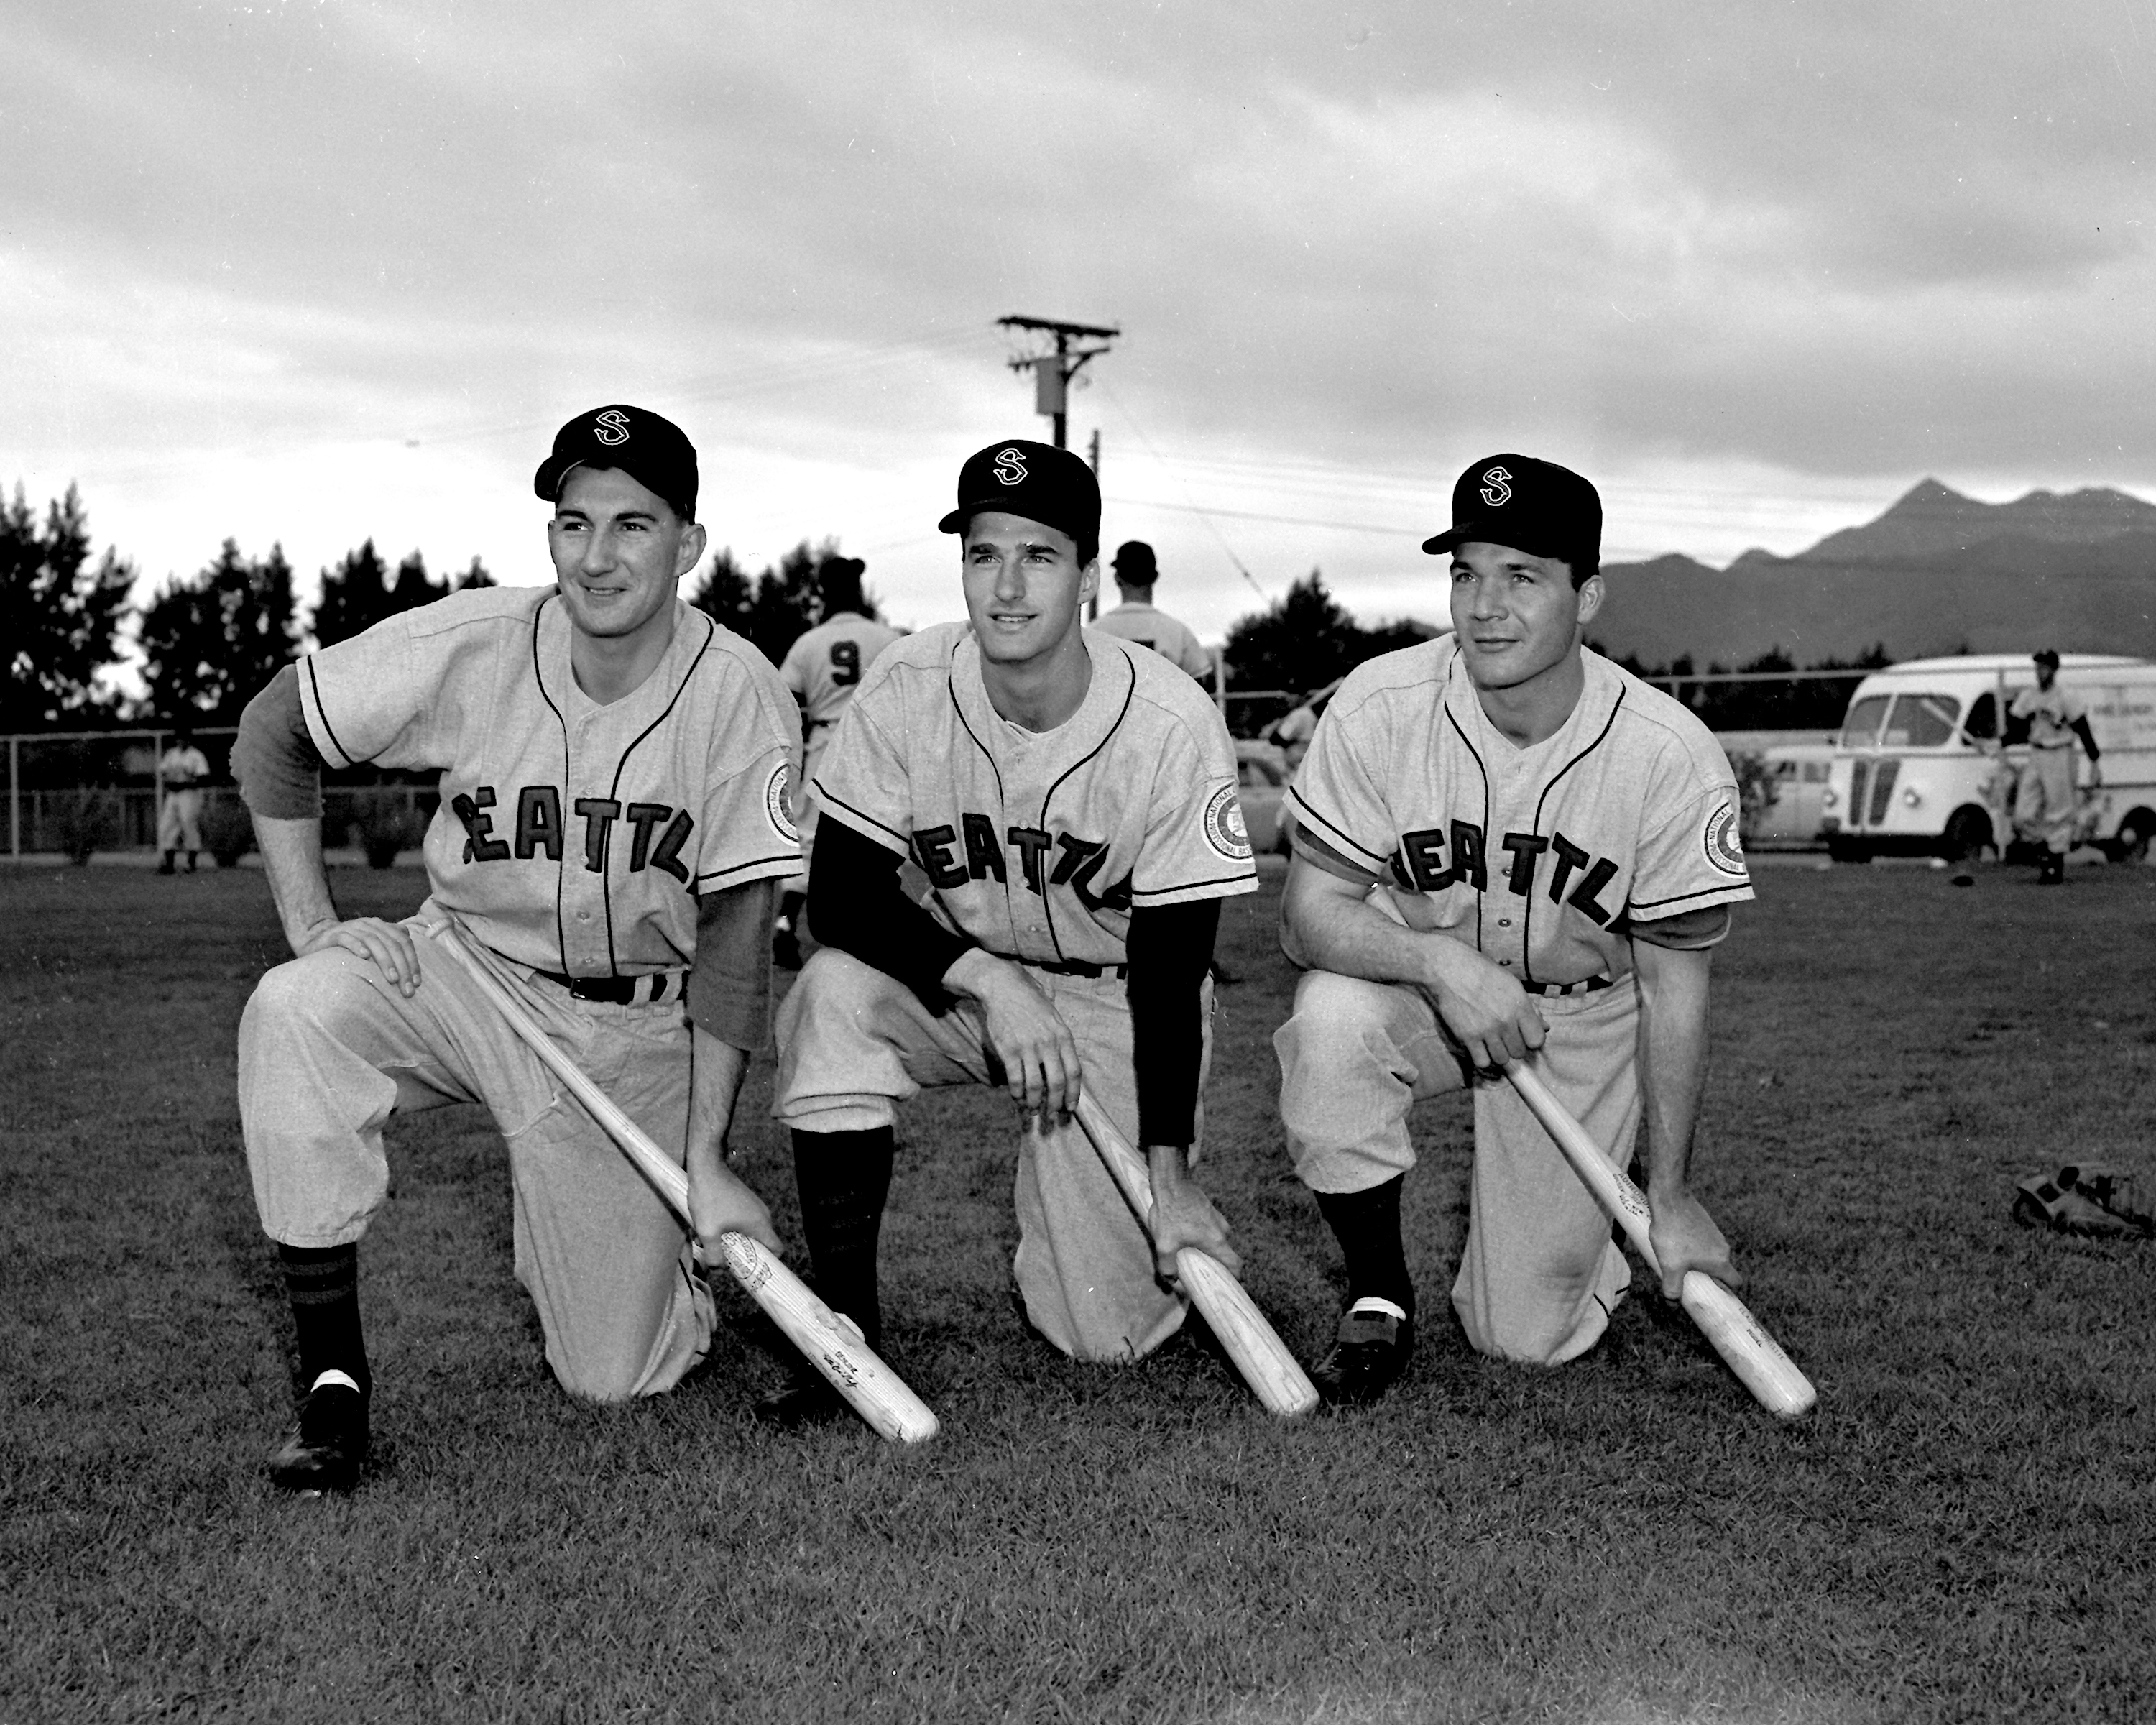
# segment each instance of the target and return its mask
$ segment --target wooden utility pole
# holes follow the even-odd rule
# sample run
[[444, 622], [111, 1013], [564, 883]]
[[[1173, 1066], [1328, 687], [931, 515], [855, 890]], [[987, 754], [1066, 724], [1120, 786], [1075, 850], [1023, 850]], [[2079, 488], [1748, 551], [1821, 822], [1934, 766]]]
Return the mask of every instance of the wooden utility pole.
[[1000, 326], [1045, 333], [1054, 337], [1054, 352], [1009, 361], [1011, 370], [1033, 370], [1036, 384], [1036, 411], [1052, 419], [1054, 446], [1066, 448], [1067, 396], [1069, 382], [1091, 357], [1110, 351], [1106, 346], [1081, 348], [1073, 347], [1073, 341], [1091, 339], [1105, 342], [1120, 337], [1120, 329], [1011, 315], [997, 320]]
[[[1091, 434], [1090, 464], [1097, 482], [1101, 471], [1101, 435], [1097, 426]], [[1089, 606], [1088, 621], [1096, 621], [1100, 612], [1101, 600], [1098, 584]]]

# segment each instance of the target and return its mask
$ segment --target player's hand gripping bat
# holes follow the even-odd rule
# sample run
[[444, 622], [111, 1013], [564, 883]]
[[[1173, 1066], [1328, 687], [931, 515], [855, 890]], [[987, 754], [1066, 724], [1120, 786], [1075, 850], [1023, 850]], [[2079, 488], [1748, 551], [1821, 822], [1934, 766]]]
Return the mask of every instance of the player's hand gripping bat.
[[[863, 1419], [886, 1440], [915, 1444], [932, 1437], [939, 1429], [936, 1416], [850, 1327], [789, 1270], [747, 1235], [729, 1231], [720, 1240], [726, 1266], [740, 1285]], [[686, 1174], [556, 1045], [524, 1007], [495, 976], [457, 927], [451, 923], [434, 929], [436, 942], [454, 957], [515, 1030], [607, 1132], [685, 1224], [690, 1225]]]
[[[1314, 1386], [1234, 1276], [1212, 1255], [1188, 1246], [1176, 1255], [1177, 1277], [1252, 1390], [1270, 1411], [1283, 1416], [1299, 1415], [1313, 1409], [1320, 1399]], [[1144, 1162], [1094, 1098], [1081, 1091], [1075, 1109], [1078, 1121], [1142, 1223], [1150, 1230], [1152, 1204], [1150, 1173]]]
[[[1813, 1385], [1731, 1291], [1721, 1282], [1697, 1270], [1686, 1272], [1681, 1286], [1681, 1303], [1716, 1351], [1763, 1407], [1783, 1420], [1796, 1420], [1810, 1411], [1817, 1399]], [[1529, 1065], [1516, 1060], [1505, 1065], [1506, 1076], [1603, 1209], [1618, 1223], [1654, 1275], [1661, 1273], [1649, 1237], [1653, 1215], [1645, 1194], [1611, 1160]]]

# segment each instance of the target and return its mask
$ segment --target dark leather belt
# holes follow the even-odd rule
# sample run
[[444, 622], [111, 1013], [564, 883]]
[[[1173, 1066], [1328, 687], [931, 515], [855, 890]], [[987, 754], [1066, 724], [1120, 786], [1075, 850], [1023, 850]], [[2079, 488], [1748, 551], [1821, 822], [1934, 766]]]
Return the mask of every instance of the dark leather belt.
[[1522, 984], [1527, 993], [1548, 997], [1563, 997], [1584, 994], [1605, 989], [1614, 986], [1614, 979], [1608, 977], [1597, 977], [1571, 983], [1529, 983]]
[[572, 977], [536, 970], [532, 974], [566, 990], [574, 999], [620, 1005], [659, 1003], [685, 992], [688, 973], [658, 973], [643, 976]]
[[1096, 979], [1105, 977], [1120, 979], [1128, 977], [1127, 963], [1101, 964], [1077, 960], [1048, 962], [998, 953], [993, 955], [1031, 968], [1055, 974]]

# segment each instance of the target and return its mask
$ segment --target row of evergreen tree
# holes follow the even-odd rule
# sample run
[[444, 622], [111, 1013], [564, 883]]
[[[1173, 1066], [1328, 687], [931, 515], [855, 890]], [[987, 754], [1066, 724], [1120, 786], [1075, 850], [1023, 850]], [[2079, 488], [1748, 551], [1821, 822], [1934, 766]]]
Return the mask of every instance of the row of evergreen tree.
[[[93, 559], [86, 511], [75, 486], [49, 504], [41, 520], [18, 485], [11, 501], [0, 495], [0, 638], [6, 675], [0, 678], [0, 732], [146, 723], [234, 724], [252, 695], [310, 641], [325, 646], [349, 638], [383, 619], [458, 591], [495, 584], [480, 558], [451, 578], [436, 578], [417, 549], [391, 568], [370, 539], [321, 573], [321, 595], [303, 624], [295, 598], [293, 571], [279, 543], [264, 557], [249, 557], [228, 537], [213, 560], [194, 575], [172, 578], [138, 611], [131, 597], [137, 571], [112, 548]], [[824, 561], [839, 554], [836, 540], [803, 542], [752, 580], [727, 549], [716, 554], [690, 601], [755, 642], [775, 661], [819, 614], [816, 575]], [[105, 673], [120, 665], [131, 616], [146, 695], [130, 700]]]
[[[480, 558], [451, 578], [435, 578], [416, 549], [391, 569], [369, 540], [321, 574], [321, 597], [302, 627], [295, 600], [292, 569], [278, 545], [262, 558], [248, 557], [231, 538], [203, 570], [169, 581], [141, 610], [136, 635], [146, 696], [128, 701], [101, 672], [119, 665], [136, 569], [110, 548], [93, 561], [85, 510], [74, 486], [38, 519], [18, 485], [12, 502], [0, 497], [0, 632], [7, 675], [0, 681], [0, 732], [145, 721], [235, 724], [248, 699], [309, 639], [326, 646], [453, 591], [495, 584]], [[1310, 691], [1324, 686], [1368, 658], [1428, 637], [1430, 627], [1411, 620], [1362, 626], [1337, 602], [1315, 569], [1272, 603], [1231, 625], [1224, 652], [1231, 690]], [[777, 664], [797, 635], [821, 619], [819, 572], [839, 552], [838, 541], [802, 542], [752, 579], [726, 548], [715, 553], [688, 599], [747, 639]], [[1720, 727], [1826, 726], [1839, 721], [1846, 683], [1695, 685], [1686, 696]], [[1288, 702], [1238, 706], [1231, 713], [1240, 731], [1260, 731]], [[1789, 670], [1790, 660], [1776, 650], [1738, 670]], [[1882, 649], [1855, 661], [1861, 668], [1887, 662]], [[1695, 675], [1689, 659], [1667, 670]]]

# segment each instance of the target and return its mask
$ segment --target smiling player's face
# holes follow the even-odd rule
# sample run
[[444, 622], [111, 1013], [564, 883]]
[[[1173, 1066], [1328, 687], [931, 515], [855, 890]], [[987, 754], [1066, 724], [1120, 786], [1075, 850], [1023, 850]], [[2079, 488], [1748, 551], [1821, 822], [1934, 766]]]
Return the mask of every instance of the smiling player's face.
[[1050, 659], [1079, 633], [1081, 607], [1096, 588], [1098, 561], [1080, 563], [1075, 541], [1059, 530], [1014, 515], [986, 511], [973, 515], [965, 528], [962, 550], [963, 590], [968, 610], [983, 656], [992, 663], [1014, 666]]
[[549, 546], [565, 608], [576, 629], [588, 636], [619, 640], [670, 629], [670, 607], [680, 579], [693, 567], [705, 547], [704, 529], [682, 520], [670, 505], [624, 471], [579, 466], [565, 479], [548, 531]]
[[1601, 602], [1602, 583], [1599, 574], [1575, 591], [1566, 562], [1486, 542], [1470, 542], [1457, 547], [1451, 566], [1450, 610], [1461, 655], [1475, 685], [1483, 690], [1518, 689], [1564, 666], [1577, 646], [1579, 628], [1594, 615]]

